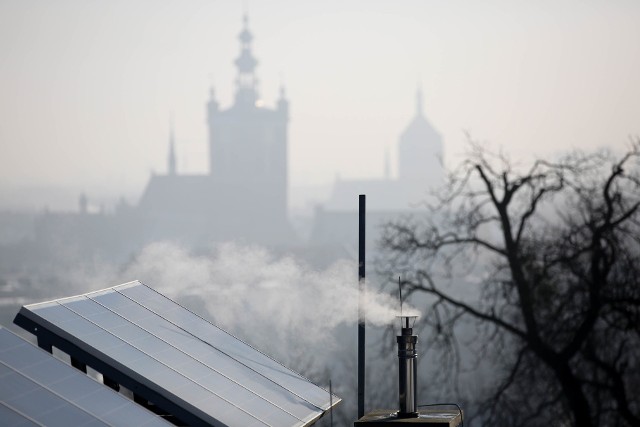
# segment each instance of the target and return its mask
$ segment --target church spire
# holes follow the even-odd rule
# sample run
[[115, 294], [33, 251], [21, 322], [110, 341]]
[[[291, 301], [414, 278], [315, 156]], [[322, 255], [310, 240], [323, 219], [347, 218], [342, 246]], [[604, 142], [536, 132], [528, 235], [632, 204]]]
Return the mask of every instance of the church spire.
[[175, 142], [173, 120], [171, 120], [170, 133], [169, 143], [168, 166], [168, 175], [172, 176], [176, 175], [176, 165]]
[[288, 120], [289, 116], [289, 103], [286, 97], [284, 82], [281, 82], [279, 90], [279, 98], [277, 102], [277, 110], [281, 113], [285, 120]]
[[390, 155], [389, 148], [387, 147], [385, 152], [384, 165], [384, 179], [386, 180], [390, 180], [391, 178], [391, 174]]
[[423, 97], [421, 85], [418, 85], [416, 93], [416, 116], [422, 116], [423, 114]]
[[252, 106], [257, 98], [256, 88], [257, 84], [257, 79], [255, 75], [255, 69], [258, 63], [252, 54], [251, 45], [253, 37], [248, 28], [248, 16], [245, 12], [243, 16], [243, 28], [238, 37], [241, 45], [241, 49], [239, 57], [234, 61], [238, 72], [236, 82], [237, 87], [236, 96], [236, 103], [250, 103]]

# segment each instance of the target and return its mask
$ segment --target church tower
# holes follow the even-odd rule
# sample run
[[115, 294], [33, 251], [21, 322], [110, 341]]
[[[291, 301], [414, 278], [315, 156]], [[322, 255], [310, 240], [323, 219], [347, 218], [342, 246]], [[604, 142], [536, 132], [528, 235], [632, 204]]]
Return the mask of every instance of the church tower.
[[287, 178], [288, 123], [289, 105], [282, 87], [275, 108], [266, 107], [264, 101], [260, 98], [256, 73], [258, 62], [253, 55], [252, 48], [253, 36], [249, 29], [247, 15], [243, 19], [243, 27], [238, 37], [240, 44], [240, 54], [234, 62], [237, 70], [235, 95], [233, 103], [228, 109], [220, 109], [212, 89], [207, 107], [207, 122], [209, 130], [209, 174], [220, 196], [217, 203], [223, 203], [226, 211], [230, 212], [236, 222], [255, 223], [255, 216], [259, 215], [263, 224], [272, 224], [274, 231], [280, 225], [288, 227], [287, 212], [288, 183]]
[[443, 180], [443, 150], [442, 137], [426, 118], [423, 111], [423, 101], [422, 92], [419, 87], [416, 94], [416, 107], [415, 116], [401, 135], [398, 147], [398, 172], [400, 184], [407, 190], [410, 201], [422, 200], [429, 188], [439, 186]]

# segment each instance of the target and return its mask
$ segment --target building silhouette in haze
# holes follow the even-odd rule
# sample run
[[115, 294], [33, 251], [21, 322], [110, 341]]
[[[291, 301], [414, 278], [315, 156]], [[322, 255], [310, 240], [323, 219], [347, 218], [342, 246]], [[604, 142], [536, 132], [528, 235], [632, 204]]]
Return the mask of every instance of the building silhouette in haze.
[[358, 194], [367, 194], [369, 207], [376, 210], [391, 211], [403, 211], [415, 209], [428, 195], [429, 190], [443, 182], [443, 148], [442, 137], [425, 116], [423, 109], [423, 98], [421, 88], [416, 91], [416, 105], [415, 114], [406, 128], [401, 133], [397, 147], [397, 178], [391, 178], [389, 155], [385, 156], [385, 172], [384, 177], [376, 179], [362, 179], [352, 180], [336, 179], [330, 197], [323, 209], [341, 211], [354, 209], [357, 205]]
[[[62, 264], [82, 259], [108, 259], [124, 263], [151, 242], [169, 240], [197, 250], [217, 242], [234, 241], [257, 244], [296, 252], [312, 262], [330, 262], [346, 254], [337, 248], [355, 247], [357, 240], [357, 203], [359, 194], [367, 194], [369, 248], [374, 248], [380, 224], [418, 211], [430, 188], [439, 185], [443, 179], [442, 158], [443, 149], [442, 138], [424, 115], [422, 92], [417, 90], [415, 113], [400, 137], [397, 146], [397, 177], [392, 177], [388, 156], [383, 177], [378, 179], [336, 180], [330, 197], [300, 229], [304, 242], [297, 238], [288, 219], [288, 180], [287, 171], [289, 104], [282, 87], [274, 108], [266, 107], [259, 95], [256, 72], [257, 62], [252, 51], [252, 38], [246, 15], [239, 37], [240, 52], [234, 63], [237, 70], [235, 96], [228, 107], [221, 107], [212, 88], [206, 107], [209, 171], [204, 174], [184, 174], [177, 168], [176, 145], [173, 127], [169, 135], [166, 174], [152, 174], [138, 202], [130, 205], [123, 200], [111, 211], [96, 208], [89, 197], [81, 194], [78, 212], [45, 212], [23, 221], [21, 244], [0, 251], [10, 270], [28, 269], [46, 259]], [[15, 224], [16, 218], [0, 214], [0, 223]], [[4, 232], [13, 243], [18, 237]], [[32, 222], [32, 230], [28, 230], [27, 222]]]
[[248, 17], [244, 15], [243, 28], [239, 35], [240, 53], [235, 62], [237, 70], [235, 98], [229, 108], [221, 109], [212, 88], [207, 106], [207, 122], [209, 134], [209, 173], [205, 175], [182, 175], [177, 172], [173, 132], [170, 139], [167, 174], [152, 176], [140, 201], [139, 210], [147, 219], [148, 239], [172, 238], [196, 244], [224, 240], [241, 240], [264, 244], [291, 244], [295, 238], [288, 221], [287, 207], [288, 201], [287, 161], [289, 106], [282, 86], [275, 109], [266, 107], [259, 96], [256, 72], [257, 62], [252, 51], [252, 35], [248, 27]]
[[368, 245], [373, 247], [380, 236], [380, 227], [387, 222], [419, 213], [430, 196], [430, 190], [435, 189], [444, 182], [443, 151], [443, 142], [440, 134], [424, 115], [422, 90], [417, 89], [415, 115], [400, 135], [397, 147], [397, 178], [391, 177], [388, 152], [385, 158], [384, 177], [376, 179], [356, 179], [352, 180], [336, 179], [331, 195], [326, 204], [319, 206], [316, 210], [311, 239], [314, 244], [336, 245], [340, 247], [353, 247], [357, 241], [357, 221], [358, 195], [363, 194], [367, 196]]

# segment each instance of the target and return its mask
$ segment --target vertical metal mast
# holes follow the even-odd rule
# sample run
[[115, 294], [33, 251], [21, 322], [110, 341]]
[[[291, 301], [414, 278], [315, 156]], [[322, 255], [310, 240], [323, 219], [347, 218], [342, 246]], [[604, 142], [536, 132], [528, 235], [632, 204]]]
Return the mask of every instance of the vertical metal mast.
[[365, 309], [364, 305], [365, 281], [365, 233], [366, 195], [359, 195], [359, 266], [358, 270], [359, 280], [358, 320], [358, 420], [364, 416], [365, 407]]

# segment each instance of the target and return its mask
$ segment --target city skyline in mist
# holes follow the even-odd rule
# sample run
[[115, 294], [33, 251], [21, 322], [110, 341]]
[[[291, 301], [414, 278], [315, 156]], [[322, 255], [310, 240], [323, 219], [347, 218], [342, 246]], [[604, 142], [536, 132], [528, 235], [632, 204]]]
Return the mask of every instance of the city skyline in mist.
[[[621, 148], [640, 133], [640, 52], [639, 3], [583, 1], [520, 3], [503, 1], [401, 2], [297, 2], [280, 0], [272, 2], [249, 2], [248, 11], [262, 99], [268, 105], [274, 105], [282, 82], [291, 104], [289, 187], [330, 185], [338, 174], [342, 178], [382, 177], [386, 150], [392, 154], [392, 174], [396, 174], [395, 151], [400, 133], [414, 115], [416, 88], [422, 86], [426, 116], [443, 135], [446, 161], [450, 166], [465, 147], [465, 132], [524, 161], [536, 155], [549, 157], [568, 149]], [[187, 1], [85, 2], [74, 0], [33, 3], [6, 0], [0, 3], [0, 117], [0, 188], [62, 187], [89, 193], [116, 192], [139, 197], [151, 172], [165, 173], [171, 115], [174, 118], [179, 173], [202, 173], [207, 170], [206, 101], [212, 84], [222, 107], [232, 103], [243, 4], [236, 1]]]

